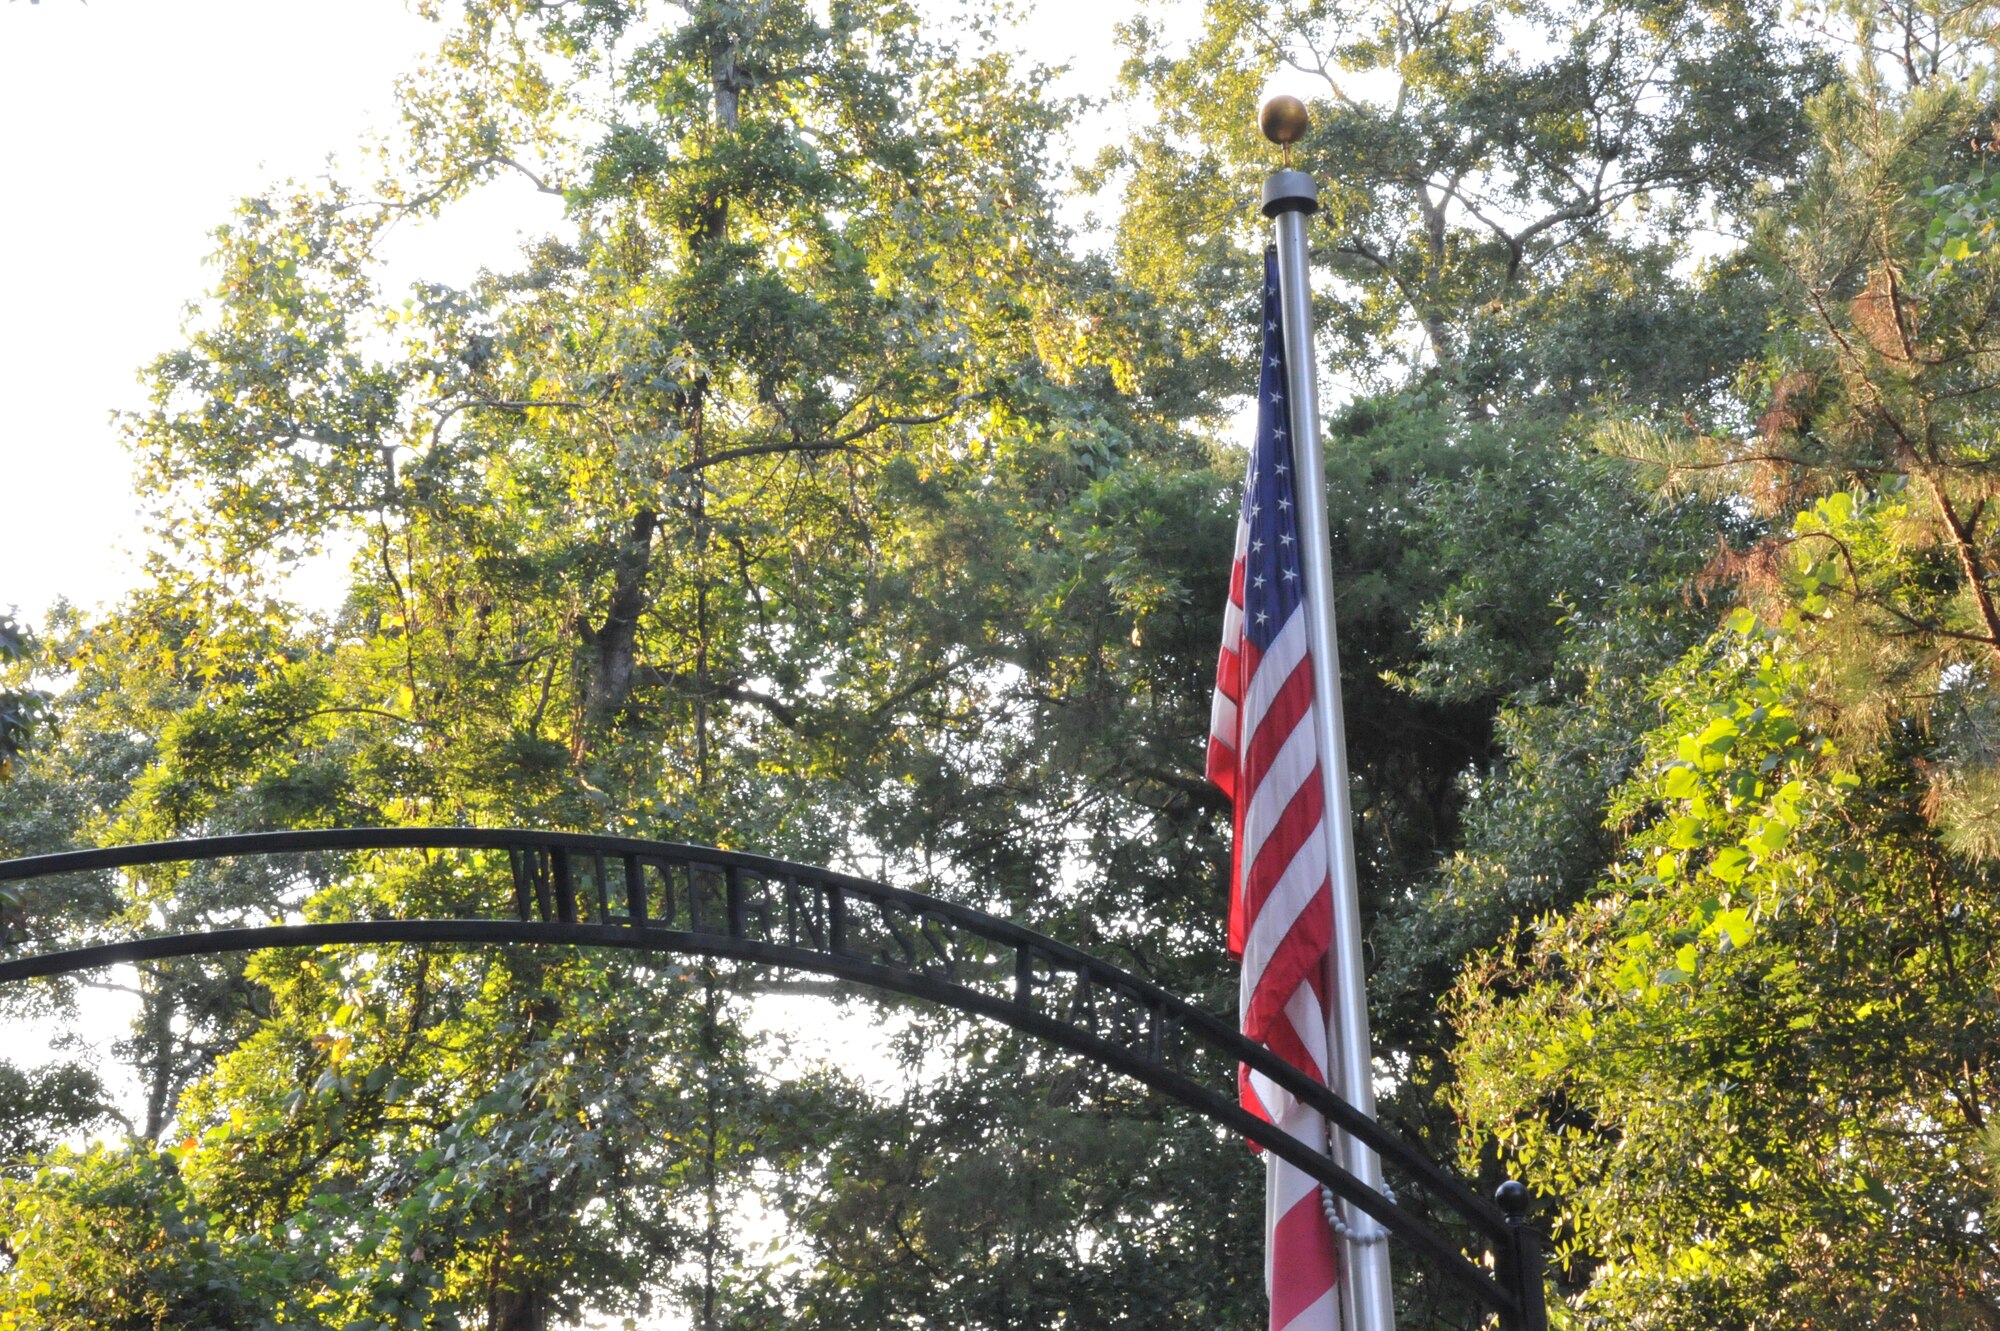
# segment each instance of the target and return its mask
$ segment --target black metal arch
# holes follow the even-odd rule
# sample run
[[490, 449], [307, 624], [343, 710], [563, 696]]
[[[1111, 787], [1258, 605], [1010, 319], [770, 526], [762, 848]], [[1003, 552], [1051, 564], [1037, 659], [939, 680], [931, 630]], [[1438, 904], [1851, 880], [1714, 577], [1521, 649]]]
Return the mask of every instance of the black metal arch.
[[[405, 920], [385, 919], [237, 928], [156, 936], [0, 960], [0, 983], [65, 974], [115, 963], [281, 947], [392, 943], [561, 944], [701, 955], [818, 973], [937, 1003], [1003, 1023], [1145, 1084], [1287, 1160], [1369, 1215], [1496, 1315], [1505, 1331], [1545, 1331], [1540, 1239], [1525, 1222], [1526, 1190], [1506, 1184], [1492, 1206], [1404, 1141], [1224, 1022], [1136, 976], [1042, 934], [976, 910], [819, 868], [717, 849], [608, 836], [495, 829], [368, 828], [251, 834], [131, 845], [0, 861], [0, 882], [249, 855], [408, 850], [505, 852], [512, 886], [511, 916]], [[1201, 1056], [1253, 1067], [1368, 1145], [1479, 1234], [1492, 1259], [1485, 1270], [1394, 1199], [1367, 1187], [1331, 1159], [1246, 1110], [1186, 1070]]]

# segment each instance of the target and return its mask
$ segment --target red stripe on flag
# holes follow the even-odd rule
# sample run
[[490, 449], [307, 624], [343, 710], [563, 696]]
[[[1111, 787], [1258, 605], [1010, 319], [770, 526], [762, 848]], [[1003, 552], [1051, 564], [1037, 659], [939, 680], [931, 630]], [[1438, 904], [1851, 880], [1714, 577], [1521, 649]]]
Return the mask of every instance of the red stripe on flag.
[[[1260, 970], [1246, 985], [1248, 998], [1240, 1019], [1244, 1034], [1267, 1043], [1276, 1027], [1283, 1024], [1283, 1012], [1293, 993], [1322, 969], [1331, 937], [1330, 910], [1322, 908], [1321, 898], [1330, 891], [1330, 880], [1323, 874], [1314, 890], [1313, 900], [1299, 915]], [[1294, 805], [1306, 798], [1302, 790]]]
[[1321, 1298], [1337, 1279], [1331, 1227], [1324, 1212], [1316, 1187], [1278, 1219], [1269, 1237], [1270, 1285], [1270, 1327], [1285, 1328], [1303, 1311]]
[[1249, 750], [1244, 756], [1243, 770], [1253, 776], [1253, 789], [1269, 771], [1280, 750], [1298, 726], [1308, 718], [1313, 699], [1312, 663], [1309, 657], [1303, 657], [1260, 715], [1246, 716], [1244, 729], [1251, 734]]
[[1285, 808], [1257, 847], [1252, 848], [1252, 861], [1242, 889], [1248, 912], [1253, 916], [1261, 912], [1271, 893], [1299, 850], [1310, 837], [1321, 834], [1324, 805], [1324, 784], [1316, 762], [1293, 793]]

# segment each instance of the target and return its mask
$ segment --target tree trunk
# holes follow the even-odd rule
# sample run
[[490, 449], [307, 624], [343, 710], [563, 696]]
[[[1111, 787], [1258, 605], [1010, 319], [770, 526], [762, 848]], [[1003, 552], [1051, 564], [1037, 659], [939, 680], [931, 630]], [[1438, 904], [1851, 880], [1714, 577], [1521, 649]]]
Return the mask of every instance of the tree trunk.
[[613, 591], [604, 620], [589, 635], [597, 651], [587, 700], [591, 719], [599, 726], [609, 724], [623, 708], [632, 689], [636, 657], [636, 638], [640, 615], [646, 606], [645, 584], [658, 517], [656, 510], [642, 509], [636, 515], [614, 561]]
[[[613, 723], [629, 699], [635, 678], [637, 628], [646, 604], [645, 582], [660, 513], [654, 509], [639, 510], [614, 560], [613, 591], [602, 622], [584, 634], [596, 653], [589, 685], [586, 709], [594, 730]], [[737, 67], [737, 43], [734, 35], [724, 35], [709, 53], [716, 129], [733, 134], [739, 122], [741, 92], [748, 86]], [[729, 208], [728, 195], [719, 193], [702, 209], [690, 237], [690, 249], [697, 253], [726, 234]], [[706, 382], [696, 382], [676, 405], [683, 427], [699, 440]], [[705, 750], [705, 715], [699, 742]]]
[[174, 1000], [156, 980], [145, 985], [139, 1039], [141, 1043], [140, 1057], [145, 1060], [147, 1069], [147, 1096], [143, 1135], [146, 1140], [157, 1142], [172, 1116], [179, 1079], [176, 1075], [176, 1038], [173, 1030]]
[[489, 1297], [488, 1318], [489, 1331], [547, 1331], [549, 1323], [545, 1301], [539, 1291], [534, 1289], [502, 1289], [496, 1291]]

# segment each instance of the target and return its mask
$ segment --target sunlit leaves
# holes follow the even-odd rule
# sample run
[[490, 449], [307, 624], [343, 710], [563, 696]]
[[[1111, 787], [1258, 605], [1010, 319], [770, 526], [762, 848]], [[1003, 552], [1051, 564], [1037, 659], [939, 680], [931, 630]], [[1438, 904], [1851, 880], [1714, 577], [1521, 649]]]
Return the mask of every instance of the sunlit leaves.
[[1798, 645], [1742, 616], [1660, 684], [1668, 722], [1647, 739], [1650, 764], [1623, 789], [1613, 812], [1633, 832], [1595, 899], [1542, 920], [1460, 983], [1459, 1101], [1471, 1122], [1498, 1139], [1534, 1183], [1557, 1199], [1556, 1237], [1566, 1253], [1580, 1316], [1669, 1327], [1752, 1325], [1772, 1314], [1859, 1326], [1917, 1307], [1954, 1325], [1977, 1323], [1959, 1290], [1992, 1260], [1986, 1240], [1959, 1223], [1991, 1200], [1958, 1166], [1980, 1126], [1968, 1107], [1986, 1094], [1973, 1012], [2000, 962], [2000, 936], [1972, 904], [1991, 888], [1982, 875], [1950, 860], [1912, 816], [1904, 758], [1874, 754], [1862, 773], [1795, 717], [1805, 678]]

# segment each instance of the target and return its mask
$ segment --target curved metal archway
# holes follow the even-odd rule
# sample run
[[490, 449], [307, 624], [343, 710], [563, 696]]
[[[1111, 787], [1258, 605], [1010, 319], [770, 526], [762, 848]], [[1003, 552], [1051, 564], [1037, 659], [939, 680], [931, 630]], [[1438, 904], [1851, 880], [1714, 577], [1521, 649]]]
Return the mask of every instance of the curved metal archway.
[[[367, 828], [251, 834], [131, 845], [0, 861], [0, 882], [242, 856], [406, 850], [505, 853], [512, 887], [511, 915], [429, 919], [369, 919], [159, 935], [0, 960], [0, 983], [61, 975], [117, 963], [283, 947], [392, 943], [559, 944], [701, 955], [823, 974], [992, 1019], [1135, 1079], [1292, 1163], [1365, 1212], [1495, 1315], [1506, 1331], [1545, 1331], [1540, 1239], [1525, 1222], [1526, 1194], [1516, 1183], [1502, 1186], [1499, 1208], [1484, 1201], [1414, 1148], [1226, 1023], [1142, 979], [1054, 939], [982, 912], [831, 871], [743, 853], [618, 837], [518, 830]], [[1253, 1067], [1372, 1148], [1479, 1235], [1492, 1260], [1486, 1270], [1393, 1198], [1367, 1187], [1331, 1159], [1247, 1111], [1188, 1070], [1201, 1058]]]

